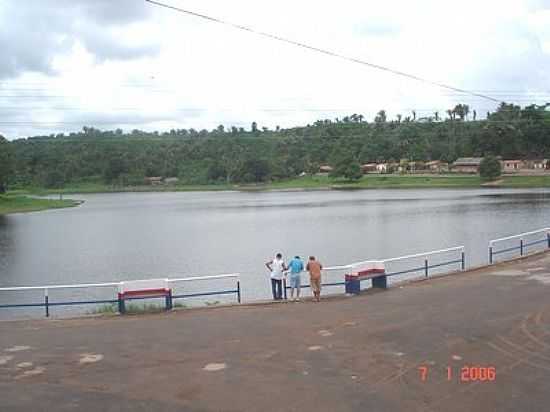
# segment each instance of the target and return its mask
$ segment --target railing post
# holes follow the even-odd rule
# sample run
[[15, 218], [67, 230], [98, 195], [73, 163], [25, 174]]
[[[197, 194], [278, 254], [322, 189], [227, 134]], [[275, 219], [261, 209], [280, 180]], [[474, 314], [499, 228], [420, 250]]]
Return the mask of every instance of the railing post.
[[461, 256], [461, 268], [463, 272], [465, 269], [465, 253], [466, 252], [462, 251]]
[[489, 247], [489, 264], [492, 265], [493, 263], [493, 248], [491, 244]]
[[425, 262], [425, 277], [428, 277], [428, 271], [429, 269], [428, 260], [426, 257], [424, 264]]
[[48, 289], [46, 288], [44, 289], [45, 307], [46, 317], [49, 317], [49, 302]]
[[120, 315], [125, 314], [126, 310], [125, 309], [125, 303], [121, 292], [118, 295], [118, 308]]
[[520, 256], [523, 256], [524, 254], [524, 242], [522, 238], [520, 240]]
[[239, 305], [241, 302], [241, 295], [240, 280], [237, 280], [237, 298]]
[[547, 232], [547, 239], [548, 247], [550, 250], [550, 232]]
[[287, 300], [287, 289], [286, 278], [283, 278], [282, 282], [283, 288], [284, 299]]
[[118, 310], [121, 315], [124, 314], [125, 314], [126, 310], [125, 309], [125, 303], [123, 297], [123, 284], [121, 281], [118, 286]]
[[169, 289], [168, 293], [166, 296], [166, 305], [165, 303], [166, 309], [167, 311], [173, 309], [172, 296], [172, 291], [173, 290]]

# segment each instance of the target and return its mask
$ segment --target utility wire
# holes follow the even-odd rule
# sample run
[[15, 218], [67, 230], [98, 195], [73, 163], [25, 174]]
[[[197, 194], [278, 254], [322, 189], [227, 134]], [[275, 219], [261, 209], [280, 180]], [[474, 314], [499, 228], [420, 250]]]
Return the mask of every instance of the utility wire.
[[502, 102], [488, 95], [477, 93], [462, 89], [442, 83], [436, 82], [411, 74], [362, 60], [357, 58], [351, 57], [329, 50], [320, 48], [273, 34], [253, 29], [253, 28], [237, 24], [217, 18], [195, 12], [167, 4], [153, 0], [144, 0], [147, 2], [154, 5], [206, 20], [216, 23], [229, 26], [237, 29], [282, 42], [323, 54], [352, 62], [390, 73], [442, 88], [478, 97], [498, 103]]

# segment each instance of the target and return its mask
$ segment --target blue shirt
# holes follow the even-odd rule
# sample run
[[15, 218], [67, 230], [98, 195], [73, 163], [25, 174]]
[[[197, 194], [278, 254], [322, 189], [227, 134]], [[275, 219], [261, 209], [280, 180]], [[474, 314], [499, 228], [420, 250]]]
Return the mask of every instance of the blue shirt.
[[290, 261], [288, 266], [292, 274], [297, 274], [304, 270], [303, 262], [299, 259], [298, 259], [295, 258]]

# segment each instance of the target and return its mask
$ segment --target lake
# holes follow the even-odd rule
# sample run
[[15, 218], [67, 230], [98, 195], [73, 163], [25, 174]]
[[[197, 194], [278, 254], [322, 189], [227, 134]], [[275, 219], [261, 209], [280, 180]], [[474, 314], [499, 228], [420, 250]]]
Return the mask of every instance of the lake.
[[[546, 189], [521, 190], [503, 189], [448, 190], [442, 189], [406, 190], [246, 192], [137, 193], [74, 195], [69, 197], [86, 201], [81, 207], [26, 214], [0, 216], [0, 286], [21, 286], [103, 282], [161, 277], [179, 277], [236, 272], [242, 273], [243, 299], [248, 300], [269, 298], [268, 274], [264, 264], [277, 251], [286, 257], [316, 255], [326, 265], [340, 265], [362, 260], [387, 258], [462, 245], [466, 246], [467, 266], [483, 264], [487, 262], [487, 243], [491, 239], [549, 226], [550, 191]], [[1, 303], [22, 299], [2, 294]], [[25, 299], [40, 299], [41, 294], [25, 294]], [[35, 313], [42, 314], [43, 309], [30, 309]]]

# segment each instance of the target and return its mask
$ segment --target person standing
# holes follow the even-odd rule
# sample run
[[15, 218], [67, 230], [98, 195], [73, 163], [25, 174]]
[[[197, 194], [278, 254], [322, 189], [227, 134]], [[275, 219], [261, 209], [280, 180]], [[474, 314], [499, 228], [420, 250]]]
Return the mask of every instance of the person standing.
[[288, 263], [288, 268], [290, 272], [289, 276], [289, 280], [291, 293], [291, 299], [294, 300], [294, 292], [296, 289], [296, 301], [300, 301], [301, 281], [301, 273], [304, 269], [303, 263], [300, 257], [297, 255]]
[[282, 300], [282, 282], [284, 273], [287, 269], [282, 257], [282, 253], [278, 253], [273, 261], [266, 262], [266, 266], [271, 273], [271, 282], [273, 298], [275, 300]]
[[314, 256], [310, 256], [309, 261], [306, 267], [310, 275], [310, 283], [312, 291], [313, 292], [315, 301], [318, 302], [320, 301], [321, 284], [321, 271], [323, 267], [322, 265]]

